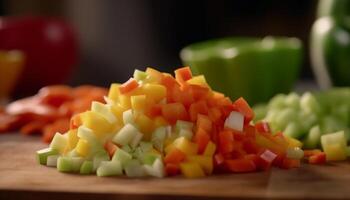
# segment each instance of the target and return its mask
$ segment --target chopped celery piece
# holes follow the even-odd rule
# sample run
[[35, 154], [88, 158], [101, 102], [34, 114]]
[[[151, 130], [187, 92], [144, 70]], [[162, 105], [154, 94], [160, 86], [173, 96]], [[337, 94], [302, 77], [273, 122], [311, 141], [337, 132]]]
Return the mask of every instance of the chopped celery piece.
[[64, 151], [66, 147], [68, 142], [67, 137], [66, 137], [63, 135], [57, 132], [53, 138], [51, 142], [50, 147], [52, 149], [54, 149], [60, 152], [60, 153], [64, 153], [62, 152]]
[[192, 130], [194, 125], [192, 122], [184, 121], [182, 120], [178, 120], [176, 121], [175, 130], [177, 133], [182, 129]]
[[317, 125], [311, 128], [304, 141], [304, 144], [306, 148], [311, 148], [309, 149], [316, 148], [320, 142], [321, 134], [322, 136], [321, 132], [320, 127]]
[[73, 171], [73, 167], [72, 160], [71, 158], [65, 157], [60, 156], [57, 161], [57, 167], [58, 171], [63, 172], [71, 172]]
[[134, 148], [139, 144], [143, 136], [143, 134], [139, 132], [138, 132], [134, 138], [132, 140], [130, 144], [131, 147]]
[[122, 175], [122, 167], [119, 161], [113, 160], [115, 161], [103, 161], [97, 170], [97, 176], [113, 176]]
[[102, 115], [109, 123], [113, 124], [117, 122], [117, 118], [115, 116], [112, 112], [110, 107], [107, 105], [103, 104], [99, 102], [93, 101], [91, 105], [91, 111], [96, 112]]
[[113, 140], [114, 144], [115, 143], [123, 146], [129, 144], [133, 139], [137, 134], [138, 136], [139, 131], [134, 126], [130, 124], [126, 124], [123, 128], [122, 127], [114, 137]]
[[127, 176], [130, 177], [142, 177], [146, 175], [144, 168], [138, 160], [132, 159], [134, 160], [131, 160], [127, 163], [126, 164], [124, 169]]
[[123, 112], [123, 121], [124, 125], [131, 124], [133, 124], [134, 126], [135, 123], [132, 109], [130, 109]]
[[299, 124], [300, 123], [294, 122], [292, 122], [288, 124], [283, 133], [287, 136], [298, 139], [299, 138], [302, 136], [303, 136], [303, 132]]
[[298, 147], [293, 147], [295, 148], [288, 148], [286, 153], [286, 157], [291, 159], [295, 159], [299, 160], [303, 158], [304, 157], [304, 153], [302, 149]]
[[143, 71], [136, 69], [134, 72], [133, 76], [135, 80], [140, 81], [145, 80], [147, 77], [147, 73]]
[[97, 169], [100, 165], [102, 161], [109, 161], [110, 159], [108, 153], [104, 152], [100, 152], [96, 153], [93, 159], [93, 171], [96, 171]]
[[82, 165], [81, 166], [80, 170], [80, 174], [91, 174], [93, 171], [93, 162], [91, 161], [84, 161]]
[[47, 160], [48, 156], [55, 155], [59, 154], [58, 153], [58, 151], [56, 149], [46, 148], [45, 149], [39, 150], [36, 152], [38, 162], [42, 165], [46, 165], [47, 164]]
[[59, 156], [57, 155], [52, 155], [47, 157], [47, 161], [46, 165], [50, 167], [56, 167], [57, 165], [57, 161]]
[[193, 134], [194, 133], [190, 130], [186, 129], [180, 129], [179, 133], [179, 137], [184, 137], [190, 140], [192, 140]]
[[124, 167], [126, 163], [130, 161], [131, 159], [132, 161], [132, 155], [120, 148], [118, 148], [114, 154], [112, 158], [112, 161], [119, 161], [122, 166]]
[[163, 163], [160, 158], [158, 158], [153, 162], [152, 166], [150, 165], [144, 165], [144, 169], [147, 175], [156, 177], [161, 178], [165, 176], [164, 167]]
[[319, 104], [314, 95], [309, 92], [307, 92], [303, 94], [300, 100], [300, 106], [301, 110], [302, 110], [307, 113], [316, 113], [314, 114], [320, 113], [321, 109]]
[[82, 164], [83, 164], [84, 160], [82, 157], [73, 157], [71, 158], [72, 166], [72, 170], [76, 172], [79, 172]]
[[297, 110], [300, 108], [300, 99], [299, 95], [293, 92], [289, 94], [288, 94], [285, 99], [285, 104], [286, 106], [291, 108]]

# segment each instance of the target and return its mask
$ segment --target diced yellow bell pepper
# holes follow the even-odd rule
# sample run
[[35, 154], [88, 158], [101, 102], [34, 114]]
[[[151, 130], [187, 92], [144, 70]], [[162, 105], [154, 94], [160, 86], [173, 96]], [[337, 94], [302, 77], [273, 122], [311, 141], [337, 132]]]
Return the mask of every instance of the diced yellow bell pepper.
[[187, 178], [196, 178], [205, 177], [205, 173], [204, 172], [198, 163], [191, 162], [187, 162], [185, 163], [181, 163], [180, 166], [181, 171], [183, 175]]
[[302, 142], [294, 138], [293, 138], [286, 136], [285, 137], [288, 143], [288, 147], [290, 148], [294, 148], [297, 147], [301, 148], [303, 144]]
[[127, 110], [131, 108], [131, 100], [129, 95], [121, 95], [119, 96], [119, 100], [120, 106], [121, 106], [125, 109]]
[[190, 163], [191, 162], [199, 164], [206, 174], [208, 175], [212, 174], [213, 170], [213, 160], [212, 156], [194, 155], [195, 156], [191, 156], [187, 157], [187, 159]]
[[198, 146], [197, 144], [192, 142], [186, 138], [184, 137], [180, 137], [173, 141], [173, 146], [177, 148], [187, 155], [196, 155], [198, 151]]
[[80, 156], [85, 157], [89, 154], [90, 145], [89, 144], [86, 140], [82, 139], [79, 139], [79, 140], [76, 146], [76, 151]]
[[143, 111], [146, 107], [147, 103], [146, 105], [146, 95], [138, 95], [134, 96], [131, 96], [131, 108], [132, 108], [134, 112]]
[[69, 151], [75, 148], [78, 142], [79, 138], [77, 135], [77, 129], [72, 129], [67, 132], [68, 136], [68, 142], [67, 147], [68, 145], [68, 151]]
[[216, 145], [211, 141], [209, 141], [207, 145], [203, 154], [205, 156], [213, 156], [216, 150]]
[[120, 91], [119, 88], [120, 84], [116, 83], [112, 83], [114, 84], [111, 84], [108, 95], [108, 98], [112, 100], [117, 103], [118, 102], [119, 102]]
[[145, 81], [145, 82], [150, 83], [160, 83], [162, 79], [162, 73], [150, 67], [147, 67], [146, 71], [145, 71], [147, 74], [148, 75]]
[[144, 139], [149, 140], [151, 139], [152, 132], [154, 131], [154, 126], [153, 122], [150, 118], [143, 114], [138, 114], [135, 119], [135, 123], [137, 124], [140, 131], [140, 132], [144, 134]]
[[200, 76], [195, 76], [188, 80], [187, 79], [187, 83], [194, 85], [198, 85], [202, 86], [209, 87], [205, 78], [204, 75], [198, 75]]
[[157, 103], [166, 97], [166, 89], [163, 85], [157, 84], [145, 84], [143, 87], [143, 92], [146, 96], [148, 99], [152, 100]]
[[123, 112], [127, 110], [127, 109], [123, 107], [119, 104], [114, 104], [116, 105], [112, 105], [111, 108], [112, 113], [115, 115], [118, 120], [118, 121], [122, 121], [123, 117]]
[[113, 124], [110, 124], [103, 116], [98, 113], [91, 111], [87, 111], [85, 112], [80, 114], [81, 120], [83, 125], [90, 129], [94, 131], [98, 138], [99, 137], [103, 136], [106, 134], [110, 133], [113, 129], [114, 128]]

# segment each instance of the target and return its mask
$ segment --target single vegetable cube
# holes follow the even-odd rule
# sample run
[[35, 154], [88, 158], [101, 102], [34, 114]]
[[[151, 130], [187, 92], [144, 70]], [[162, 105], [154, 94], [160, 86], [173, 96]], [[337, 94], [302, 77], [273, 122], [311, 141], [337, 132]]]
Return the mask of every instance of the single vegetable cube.
[[162, 79], [163, 75], [162, 73], [150, 67], [147, 67], [146, 71], [147, 75], [147, 77], [145, 81], [145, 82], [150, 83], [160, 83]]
[[122, 167], [119, 161], [113, 160], [115, 161], [105, 161], [101, 162], [101, 163], [97, 170], [97, 176], [113, 176], [122, 175]]
[[173, 146], [177, 148], [181, 151], [187, 155], [193, 155], [197, 154], [198, 150], [198, 145], [190, 141], [184, 137], [179, 137], [173, 142]]
[[93, 101], [91, 107], [91, 111], [94, 112], [98, 113], [104, 117], [110, 124], [116, 123], [117, 122], [117, 118], [115, 116], [112, 111], [111, 106], [104, 104], [103, 104], [99, 102]]
[[50, 148], [44, 148], [46, 149], [39, 150], [36, 152], [37, 156], [37, 158], [38, 162], [42, 165], [46, 165], [47, 163], [47, 158], [50, 156], [54, 155], [58, 155], [58, 150]]
[[80, 174], [91, 174], [93, 171], [93, 162], [91, 161], [84, 161], [82, 165], [81, 166], [80, 170]]
[[328, 134], [321, 136], [321, 141], [322, 147], [326, 155], [327, 160], [330, 161], [346, 160], [347, 156], [347, 148], [346, 144], [347, 142], [344, 133], [344, 131], [339, 131], [339, 132]]
[[244, 120], [244, 116], [241, 113], [234, 111], [233, 110], [225, 121], [224, 127], [226, 127], [235, 130], [239, 131], [243, 131]]
[[135, 123], [137, 124], [140, 131], [140, 132], [144, 134], [144, 138], [145, 140], [149, 140], [151, 139], [151, 135], [154, 130], [154, 126], [153, 122], [150, 118], [143, 114], [138, 114], [135, 119]]
[[158, 158], [156, 159], [155, 160], [152, 165], [143, 165], [145, 172], [147, 175], [156, 177], [161, 178], [165, 176], [164, 167], [164, 165], [162, 161], [160, 161], [162, 160]]
[[47, 161], [46, 165], [50, 167], [56, 167], [57, 165], [57, 161], [59, 156], [57, 155], [51, 155], [47, 157]]
[[112, 158], [112, 161], [119, 161], [122, 166], [125, 167], [126, 163], [130, 161], [131, 159], [132, 161], [132, 157], [131, 154], [130, 154], [126, 151], [120, 148], [118, 148]]
[[104, 151], [104, 152], [102, 151], [97, 153], [96, 153], [93, 159], [93, 171], [95, 171], [99, 168], [102, 161], [109, 161], [110, 159], [108, 153]]
[[197, 76], [196, 76], [188, 80], [187, 81], [188, 84], [198, 85], [201, 86], [208, 87], [208, 85], [204, 76], [205, 75], [199, 75]]
[[131, 106], [134, 111], [144, 111], [146, 107], [146, 95], [137, 95], [135, 96], [131, 96]]
[[65, 157], [60, 156], [57, 161], [57, 167], [58, 171], [63, 172], [71, 172], [73, 171], [73, 167], [72, 160], [71, 158]]
[[123, 121], [124, 125], [129, 124], [133, 124], [133, 125], [135, 124], [133, 111], [134, 110], [130, 109], [123, 112]]
[[50, 145], [50, 148], [57, 151], [62, 154], [65, 150], [67, 146], [68, 142], [67, 137], [57, 132], [53, 138]]
[[83, 157], [85, 157], [89, 155], [90, 151], [90, 147], [89, 143], [85, 140], [83, 139], [79, 139], [78, 143], [75, 149], [78, 154]]
[[177, 120], [175, 126], [175, 130], [177, 133], [181, 131], [180, 130], [184, 129], [189, 130], [191, 130], [192, 131], [194, 124], [191, 122], [181, 120]]
[[142, 177], [146, 175], [144, 167], [143, 167], [139, 161], [134, 159], [135, 160], [129, 160], [131, 161], [127, 162], [124, 169], [127, 176], [130, 177]]
[[204, 171], [207, 175], [212, 174], [213, 170], [213, 158], [210, 156], [194, 155], [195, 156], [190, 156], [186, 159], [190, 162], [196, 163], [199, 164]]
[[123, 128], [122, 127], [114, 137], [112, 141], [115, 143], [123, 146], [131, 143], [135, 136], [138, 135], [139, 131], [132, 125], [130, 124], [126, 124]]
[[204, 172], [198, 163], [190, 162], [180, 163], [180, 168], [183, 175], [187, 178], [196, 178], [205, 177], [205, 173]]
[[147, 73], [139, 70], [137, 68], [134, 72], [133, 76], [135, 80], [140, 81], [142, 81], [146, 79], [147, 77]]
[[209, 141], [204, 151], [203, 155], [206, 156], [213, 156], [216, 150], [216, 145], [211, 141]]
[[114, 101], [114, 102], [118, 102], [119, 100], [120, 93], [119, 88], [120, 84], [114, 83], [112, 84], [111, 84], [108, 95], [108, 98]]
[[165, 87], [165, 86], [158, 84], [147, 84], [143, 85], [143, 91], [147, 98], [152, 100], [157, 103], [166, 97], [166, 93], [167, 91]]
[[287, 148], [286, 157], [291, 159], [295, 159], [299, 160], [303, 158], [304, 157], [304, 153], [302, 149], [298, 147], [293, 147], [295, 148]]
[[100, 114], [96, 112], [91, 111], [87, 111], [85, 112], [80, 114], [80, 115], [83, 125], [90, 129], [94, 131], [95, 134], [99, 137], [100, 137], [106, 134], [106, 133], [110, 133], [113, 129], [113, 125], [105, 118]]

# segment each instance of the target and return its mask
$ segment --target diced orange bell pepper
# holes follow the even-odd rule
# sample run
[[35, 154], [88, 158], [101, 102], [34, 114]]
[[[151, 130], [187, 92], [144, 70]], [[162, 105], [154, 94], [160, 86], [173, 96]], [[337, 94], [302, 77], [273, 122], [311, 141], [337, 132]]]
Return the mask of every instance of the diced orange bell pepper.
[[184, 160], [185, 160], [186, 157], [185, 153], [184, 153], [175, 147], [165, 156], [164, 161], [166, 163], [178, 164]]
[[165, 119], [170, 123], [173, 124], [178, 120], [186, 120], [188, 119], [188, 115], [186, 110], [183, 104], [179, 103], [169, 103], [171, 104], [166, 104], [162, 105], [162, 114]]
[[195, 122], [197, 119], [198, 114], [200, 114], [207, 115], [208, 113], [208, 109], [207, 105], [205, 101], [197, 101], [199, 102], [192, 103], [189, 109], [189, 112], [191, 121]]
[[308, 158], [308, 162], [311, 164], [322, 164], [326, 163], [326, 154], [323, 152], [322, 152], [312, 155]]
[[205, 151], [207, 145], [210, 140], [210, 136], [209, 136], [208, 132], [207, 132], [203, 129], [200, 127], [198, 127], [194, 137], [194, 141], [198, 146], [198, 153], [201, 154]]
[[138, 84], [136, 80], [132, 78], [130, 78], [130, 79], [121, 85], [120, 84], [119, 89], [121, 94], [125, 94], [137, 88], [139, 84]]
[[246, 172], [251, 172], [256, 171], [257, 168], [256, 165], [253, 160], [244, 158], [241, 159], [227, 160], [226, 159], [225, 163], [227, 167], [230, 171], [239, 173]]

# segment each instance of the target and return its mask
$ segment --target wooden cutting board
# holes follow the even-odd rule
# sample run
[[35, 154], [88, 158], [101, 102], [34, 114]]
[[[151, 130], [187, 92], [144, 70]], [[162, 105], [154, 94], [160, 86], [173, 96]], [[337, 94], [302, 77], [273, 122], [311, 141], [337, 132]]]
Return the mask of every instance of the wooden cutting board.
[[60, 173], [54, 168], [50, 168], [37, 164], [35, 157], [35, 151], [45, 147], [38, 137], [25, 137], [18, 134], [0, 135], [0, 199], [69, 199], [149, 199], [227, 199], [231, 198], [246, 199], [350, 199], [350, 162], [335, 163], [322, 166], [315, 166], [304, 164], [301, 168], [289, 170], [275, 169], [269, 172], [263, 172], [243, 174], [217, 175], [199, 179], [185, 179], [180, 177], [159, 179], [154, 178], [134, 179], [113, 177], [109, 178], [96, 177], [92, 175], [86, 176]]

